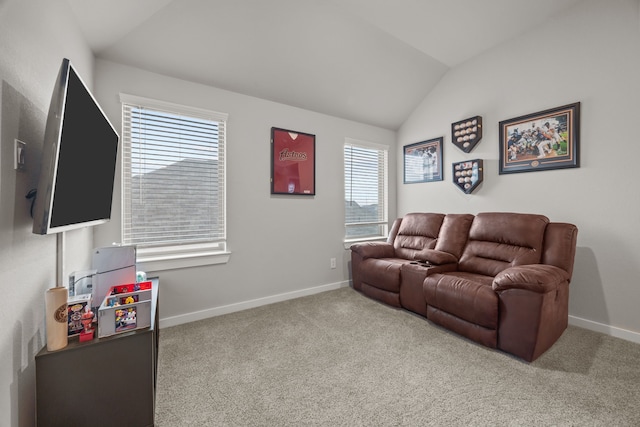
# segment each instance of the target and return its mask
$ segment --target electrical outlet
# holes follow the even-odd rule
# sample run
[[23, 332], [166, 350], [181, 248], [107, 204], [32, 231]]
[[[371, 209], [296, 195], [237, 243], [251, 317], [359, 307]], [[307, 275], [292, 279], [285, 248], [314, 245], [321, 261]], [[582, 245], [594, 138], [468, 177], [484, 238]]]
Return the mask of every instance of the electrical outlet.
[[336, 258], [330, 258], [330, 267], [331, 269], [335, 269], [336, 267]]
[[26, 143], [19, 140], [15, 138], [14, 153], [14, 170], [24, 170], [26, 165], [25, 163], [26, 151]]

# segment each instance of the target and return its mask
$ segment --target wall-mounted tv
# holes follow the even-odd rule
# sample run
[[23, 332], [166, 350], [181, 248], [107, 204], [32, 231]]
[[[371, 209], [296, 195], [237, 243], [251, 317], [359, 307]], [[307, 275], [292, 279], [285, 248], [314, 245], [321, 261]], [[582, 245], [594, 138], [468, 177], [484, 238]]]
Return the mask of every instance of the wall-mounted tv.
[[53, 91], [45, 129], [41, 171], [33, 208], [33, 234], [50, 234], [99, 224], [110, 220], [119, 138], [118, 134], [105, 114], [68, 59], [64, 58]]

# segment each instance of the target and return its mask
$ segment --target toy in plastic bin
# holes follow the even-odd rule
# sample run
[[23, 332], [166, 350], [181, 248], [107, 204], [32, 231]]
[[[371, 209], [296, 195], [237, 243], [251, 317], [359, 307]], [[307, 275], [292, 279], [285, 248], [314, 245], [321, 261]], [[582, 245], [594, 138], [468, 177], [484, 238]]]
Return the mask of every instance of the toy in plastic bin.
[[67, 307], [68, 335], [69, 337], [79, 335], [84, 329], [82, 322], [83, 313], [91, 306], [91, 294], [84, 294], [80, 295], [70, 296], [67, 301]]
[[94, 336], [94, 330], [92, 326], [94, 318], [94, 314], [89, 305], [85, 308], [85, 312], [81, 315], [81, 322], [83, 326], [83, 330], [80, 334], [79, 338], [80, 342], [84, 342], [93, 340]]
[[144, 282], [121, 285], [111, 287], [99, 309], [98, 318], [98, 334], [100, 338], [141, 328], [149, 327], [151, 322], [151, 303], [152, 281], [146, 281]]

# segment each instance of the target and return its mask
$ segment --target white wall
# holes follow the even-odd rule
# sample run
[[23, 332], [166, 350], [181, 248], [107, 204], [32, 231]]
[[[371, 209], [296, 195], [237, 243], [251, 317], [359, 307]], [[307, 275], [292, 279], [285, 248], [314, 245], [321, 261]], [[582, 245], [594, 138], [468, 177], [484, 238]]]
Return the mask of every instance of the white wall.
[[[57, 0], [0, 0], [0, 293], [0, 361], [0, 426], [31, 426], [35, 424], [35, 370], [34, 355], [45, 345], [44, 324], [44, 291], [55, 284], [56, 272], [56, 236], [33, 236], [28, 203], [24, 196], [37, 183], [44, 130], [52, 90], [63, 57], [69, 57], [89, 85], [93, 80], [93, 57], [71, 18], [66, 2]], [[67, 258], [65, 268], [68, 272], [81, 267], [89, 260], [92, 238], [90, 231], [82, 230], [67, 234]], [[16, 138], [27, 143], [26, 172], [16, 172], [13, 168], [13, 145]]]
[[[343, 147], [345, 136], [390, 146], [391, 188], [395, 188], [395, 132], [360, 124], [214, 88], [179, 80], [99, 59], [96, 63], [96, 96], [116, 127], [121, 127], [121, 106], [117, 97], [120, 92], [228, 113], [227, 152], [227, 173], [228, 247], [232, 253], [229, 262], [225, 264], [160, 272], [160, 317], [164, 326], [347, 284], [349, 276], [347, 261], [350, 253], [343, 246], [344, 226]], [[316, 134], [316, 196], [270, 196], [270, 131], [272, 126]], [[107, 225], [98, 227], [95, 236], [96, 245], [107, 245], [120, 240], [120, 221], [117, 217]], [[118, 181], [114, 213], [120, 210]], [[330, 269], [330, 258], [338, 258], [337, 269]], [[391, 215], [395, 215], [395, 201], [391, 200]]]
[[[578, 246], [570, 295], [571, 323], [640, 341], [640, 285], [640, 202], [637, 173], [640, 159], [640, 145], [635, 131], [640, 113], [640, 16], [638, 0], [587, 0], [533, 32], [492, 50], [451, 70], [413, 113], [398, 133], [398, 214], [416, 211], [456, 212], [507, 211], [542, 213], [554, 221], [571, 222], [579, 227]], [[498, 175], [498, 121], [571, 103], [581, 101], [580, 168], [505, 175]], [[444, 159], [445, 181], [436, 183], [402, 185], [402, 146], [437, 136], [445, 136]], [[450, 123], [480, 114], [484, 121], [484, 137], [471, 153], [465, 154], [451, 143]], [[484, 159], [484, 182], [470, 195], [465, 195], [452, 182], [451, 163], [474, 158]], [[534, 14], [522, 19], [536, 19]]]
[[[342, 144], [345, 136], [395, 146], [395, 133], [102, 61], [95, 62], [68, 13], [65, 0], [0, 0], [0, 287], [3, 297], [0, 303], [0, 389], [0, 426], [31, 426], [35, 419], [35, 377], [34, 356], [44, 345], [44, 292], [55, 280], [55, 237], [33, 236], [24, 194], [37, 183], [40, 152], [51, 91], [62, 57], [70, 58], [89, 86], [95, 81], [95, 93], [116, 126], [120, 125], [119, 91], [135, 94], [229, 113], [228, 202], [230, 263], [161, 273], [161, 317], [176, 322], [206, 315], [342, 284], [348, 279], [347, 253], [343, 248]], [[574, 222], [580, 229], [570, 305], [571, 321], [636, 340], [640, 331], [638, 316], [640, 257], [640, 200], [635, 184], [635, 168], [640, 152], [632, 127], [640, 116], [640, 14], [638, 0], [587, 0], [565, 16], [560, 16], [540, 29], [451, 70], [402, 127], [397, 150], [392, 149], [391, 188], [398, 188], [398, 214], [414, 211], [471, 212], [502, 210], [544, 213], [553, 220]], [[498, 121], [576, 101], [582, 101], [581, 168], [498, 176]], [[313, 133], [317, 136], [317, 197], [274, 197], [269, 194], [269, 130], [273, 125]], [[471, 195], [465, 195], [452, 184], [448, 167], [442, 183], [402, 185], [402, 145], [445, 135], [445, 166], [464, 159], [485, 158], [485, 182]], [[90, 265], [90, 248], [119, 240], [118, 218], [96, 232], [95, 245], [89, 230], [68, 233], [65, 273]], [[450, 122], [478, 114], [484, 116], [485, 136], [471, 154], [464, 154], [450, 143]], [[17, 174], [12, 166], [14, 137], [27, 142], [27, 171]], [[328, 269], [331, 256], [339, 259], [337, 270]], [[391, 198], [391, 215], [396, 211], [395, 200]]]

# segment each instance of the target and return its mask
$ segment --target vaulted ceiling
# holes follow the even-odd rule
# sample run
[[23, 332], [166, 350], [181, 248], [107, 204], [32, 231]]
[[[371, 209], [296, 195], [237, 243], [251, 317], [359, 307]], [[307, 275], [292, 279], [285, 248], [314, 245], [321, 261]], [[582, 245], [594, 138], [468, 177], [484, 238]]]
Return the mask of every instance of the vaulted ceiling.
[[396, 130], [448, 70], [494, 47], [535, 29], [545, 21], [559, 15], [583, 0], [66, 0], [76, 16], [80, 27], [96, 56], [158, 73], [347, 119]]

